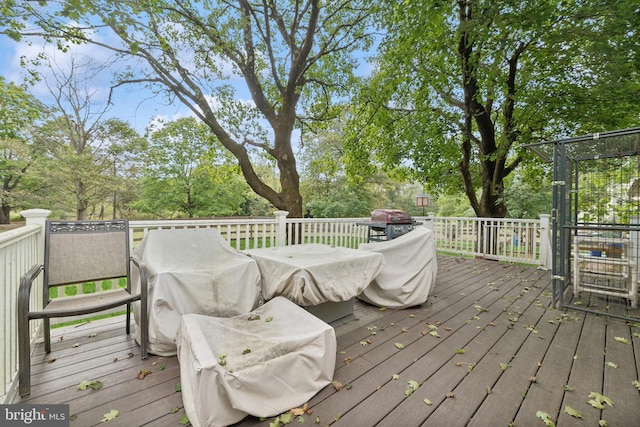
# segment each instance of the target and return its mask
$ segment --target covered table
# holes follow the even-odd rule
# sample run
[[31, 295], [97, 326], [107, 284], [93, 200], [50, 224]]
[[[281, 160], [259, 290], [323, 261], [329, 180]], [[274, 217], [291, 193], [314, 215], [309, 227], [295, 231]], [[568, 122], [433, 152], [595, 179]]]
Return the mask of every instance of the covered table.
[[357, 298], [378, 306], [401, 309], [425, 303], [435, 283], [437, 272], [437, 264], [434, 235], [432, 231], [425, 227], [419, 227], [391, 241], [359, 244], [359, 250], [383, 254], [385, 258], [385, 267], [372, 282]]
[[217, 318], [192, 314], [183, 316], [180, 330], [177, 337], [182, 394], [185, 411], [193, 427], [208, 426], [225, 426], [238, 422], [249, 414], [258, 417], [273, 417], [303, 404], [332, 381], [336, 358], [336, 339], [334, 329], [302, 308], [282, 297], [275, 297], [249, 314], [227, 318]]
[[[327, 303], [338, 303], [351, 301], [357, 295], [361, 293], [378, 274], [384, 265], [384, 258], [382, 254], [320, 244], [302, 244], [281, 247], [255, 249], [243, 251], [257, 261], [261, 274], [261, 285], [263, 297], [267, 300], [277, 296], [283, 296], [301, 306], [309, 307]], [[323, 317], [324, 321], [331, 321], [336, 319]]]
[[[248, 313], [258, 305], [260, 296], [260, 273], [255, 261], [230, 247], [215, 229], [192, 229], [151, 230], [134, 250], [135, 254], [141, 259], [147, 271], [148, 289], [148, 314], [149, 336], [148, 348], [150, 353], [165, 356], [176, 355], [175, 336], [179, 326], [181, 315], [191, 313], [197, 313], [210, 316], [227, 317]], [[134, 304], [134, 316], [139, 317], [139, 308]], [[139, 285], [139, 280], [133, 280], [134, 286]], [[140, 335], [138, 331], [135, 338], [140, 342]]]

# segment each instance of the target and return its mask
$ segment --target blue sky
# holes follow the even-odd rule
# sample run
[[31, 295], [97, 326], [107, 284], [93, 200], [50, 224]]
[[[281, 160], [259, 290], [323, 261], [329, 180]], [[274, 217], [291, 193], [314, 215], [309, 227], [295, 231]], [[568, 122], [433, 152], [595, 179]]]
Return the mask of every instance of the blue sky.
[[[112, 101], [113, 105], [107, 114], [108, 117], [115, 117], [126, 121], [142, 134], [152, 118], [158, 116], [171, 120], [191, 115], [190, 111], [179, 102], [169, 106], [165, 105], [160, 97], [153, 98], [151, 93], [147, 91], [141, 86], [118, 87], [113, 94]], [[6, 82], [23, 83], [25, 77], [28, 73], [21, 67], [20, 62], [21, 57], [33, 58], [42, 50], [43, 44], [34, 39], [31, 46], [25, 42], [17, 43], [5, 36], [0, 36], [0, 74]], [[106, 105], [112, 74], [104, 73], [95, 80], [95, 95], [91, 97], [96, 101], [95, 111]], [[100, 60], [106, 59], [106, 53], [90, 45], [72, 47], [72, 51], [79, 59], [91, 57]], [[53, 100], [45, 84], [39, 83], [29, 88], [31, 92], [36, 98], [49, 105]], [[69, 65], [70, 57], [50, 47], [45, 50], [51, 55], [55, 55], [55, 61], [62, 69]]]
[[[142, 135], [150, 122], [155, 117], [171, 120], [193, 115], [191, 111], [178, 100], [172, 105], [165, 105], [164, 99], [160, 97], [153, 97], [151, 93], [141, 86], [130, 86], [118, 87], [112, 95], [112, 106], [106, 116], [118, 118], [127, 122]], [[17, 43], [5, 36], [0, 35], [0, 73], [6, 82], [22, 83], [27, 73], [20, 65], [20, 57], [34, 58], [43, 49], [44, 43], [36, 39], [30, 39], [31, 45], [25, 42]], [[94, 111], [100, 110], [106, 103], [114, 68], [95, 79], [95, 94], [91, 97], [95, 102]], [[78, 58], [95, 58], [98, 62], [108, 60], [107, 51], [90, 45], [73, 45], [70, 51]], [[46, 104], [51, 104], [53, 100], [49, 91], [43, 82], [29, 88], [32, 94]], [[62, 69], [68, 68], [71, 55], [62, 53], [49, 45], [46, 51]], [[240, 99], [244, 98], [246, 102], [250, 102], [244, 82], [238, 82], [237, 89]], [[370, 73], [370, 65], [363, 60], [358, 72], [361, 76]]]

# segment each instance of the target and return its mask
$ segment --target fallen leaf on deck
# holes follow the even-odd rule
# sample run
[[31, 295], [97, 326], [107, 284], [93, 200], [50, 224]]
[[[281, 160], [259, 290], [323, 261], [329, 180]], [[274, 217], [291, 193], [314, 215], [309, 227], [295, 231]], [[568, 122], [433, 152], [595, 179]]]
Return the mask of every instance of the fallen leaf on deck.
[[73, 345], [73, 348], [76, 348], [80, 346], [80, 345], [81, 344], [77, 343]]
[[343, 387], [341, 383], [339, 381], [335, 380], [331, 382], [333, 386], [337, 391], [341, 391]]
[[573, 417], [582, 419], [583, 417], [583, 415], [578, 411], [568, 406], [565, 406], [565, 408], [564, 412]]
[[623, 337], [615, 337], [615, 340], [624, 344], [630, 345], [632, 343], [629, 340]]
[[137, 379], [141, 380], [145, 378], [148, 375], [152, 373], [151, 371], [147, 369], [142, 369], [144, 370], [140, 370], [137, 376]]
[[175, 391], [177, 392], [181, 392], [181, 383], [177, 383], [175, 386]]
[[454, 398], [455, 396], [453, 392], [447, 392], [446, 397], [449, 398]]
[[549, 414], [547, 412], [541, 411], [537, 411], [536, 413], [536, 417], [541, 419], [547, 427], [555, 427], [555, 425], [551, 419]]
[[180, 418], [179, 423], [181, 425], [185, 425], [189, 423], [189, 420], [187, 416], [185, 415]]
[[58, 359], [55, 358], [47, 360], [47, 363], [52, 363], [56, 361]]
[[413, 393], [415, 391], [419, 388], [419, 384], [415, 381], [413, 380], [409, 380], [408, 383], [407, 389], [405, 391], [405, 395], [406, 397], [410, 397]]
[[345, 365], [346, 364], [349, 364], [351, 362], [351, 358], [350, 357], [346, 357], [344, 360]]
[[95, 380], [84, 380], [78, 385], [78, 389], [81, 390], [86, 390], [87, 388], [88, 387], [94, 390], [98, 390], [98, 389], [102, 388], [103, 384], [102, 382]]
[[304, 415], [306, 412], [308, 408], [308, 403], [306, 403], [302, 406], [304, 407], [295, 408], [291, 409], [290, 412], [293, 416], [297, 416]]
[[118, 410], [113, 409], [109, 412], [104, 414], [102, 419], [101, 422], [107, 422], [111, 420], [112, 420], [118, 416], [119, 412]]
[[[614, 405], [613, 401], [609, 398], [608, 397], [596, 392], [590, 392], [588, 396], [588, 397], [592, 399], [596, 402], [600, 404], [601, 404], [605, 403], [611, 407], [615, 406]], [[589, 400], [588, 403], [590, 403]]]
[[396, 342], [395, 344], [394, 342], [394, 346], [399, 349], [403, 349], [404, 347], [405, 346], [401, 343]]

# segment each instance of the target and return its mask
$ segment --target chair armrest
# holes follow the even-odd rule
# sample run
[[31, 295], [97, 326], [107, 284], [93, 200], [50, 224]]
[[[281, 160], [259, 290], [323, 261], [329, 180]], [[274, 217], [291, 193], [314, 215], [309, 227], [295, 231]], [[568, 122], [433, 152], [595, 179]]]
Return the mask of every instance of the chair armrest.
[[19, 314], [24, 311], [25, 315], [29, 310], [29, 306], [31, 290], [33, 282], [44, 268], [44, 265], [35, 265], [26, 273], [22, 276], [20, 280], [20, 284], [18, 294], [18, 310]]
[[146, 300], [148, 284], [147, 274], [147, 270], [145, 265], [138, 255], [134, 253], [130, 257], [130, 261], [138, 268], [140, 279], [140, 292], [141, 296]]

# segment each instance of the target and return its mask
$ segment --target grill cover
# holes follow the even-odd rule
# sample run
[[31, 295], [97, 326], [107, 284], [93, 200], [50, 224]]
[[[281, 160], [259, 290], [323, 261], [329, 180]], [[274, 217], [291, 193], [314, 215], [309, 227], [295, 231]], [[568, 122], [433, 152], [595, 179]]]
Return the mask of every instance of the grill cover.
[[371, 222], [396, 223], [411, 223], [412, 219], [408, 213], [404, 211], [395, 209], [377, 209], [372, 212], [371, 217]]

